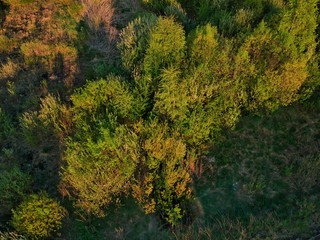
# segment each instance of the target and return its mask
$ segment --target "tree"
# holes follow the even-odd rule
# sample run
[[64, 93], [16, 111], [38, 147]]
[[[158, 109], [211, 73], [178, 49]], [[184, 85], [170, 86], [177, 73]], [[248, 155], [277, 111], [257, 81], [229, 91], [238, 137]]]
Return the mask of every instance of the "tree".
[[[290, 0], [287, 8], [282, 15], [281, 21], [278, 27], [279, 31], [287, 33], [292, 37], [299, 56], [294, 64], [291, 68], [304, 68], [307, 73], [306, 79], [304, 80], [300, 89], [299, 89], [297, 97], [305, 99], [310, 96], [315, 89], [320, 85], [319, 76], [319, 69], [316, 52], [317, 40], [316, 30], [318, 27], [318, 8], [319, 2], [318, 0], [296, 1]], [[292, 73], [296, 75], [296, 72]]]
[[219, 36], [218, 31], [216, 27], [211, 26], [211, 24], [207, 24], [203, 26], [198, 26], [195, 30], [188, 35], [188, 49], [190, 62], [195, 66], [197, 66], [201, 64], [208, 64], [212, 59], [216, 53], [216, 49], [219, 43], [218, 42]]
[[133, 99], [125, 82], [121, 82], [118, 78], [110, 77], [108, 81], [102, 80], [90, 83], [80, 91], [72, 96], [73, 105], [72, 110], [73, 134], [66, 140], [66, 150], [64, 154], [64, 164], [60, 189], [63, 194], [76, 197], [76, 204], [88, 214], [103, 216], [108, 206], [123, 194], [127, 194], [133, 191], [133, 195], [145, 209], [147, 213], [155, 212], [161, 215], [163, 220], [173, 225], [177, 223], [183, 216], [185, 200], [189, 198], [190, 194], [189, 186], [191, 179], [188, 170], [189, 162], [186, 150], [186, 146], [180, 138], [178, 132], [171, 131], [168, 125], [156, 120], [144, 120], [131, 118], [131, 104]]
[[185, 139], [193, 148], [197, 148], [205, 143], [212, 137], [218, 134], [222, 127], [233, 127], [240, 114], [242, 105], [245, 98], [243, 89], [244, 87], [236, 71], [234, 52], [236, 47], [234, 42], [224, 38], [218, 34], [216, 27], [207, 24], [203, 26], [199, 26], [192, 32], [188, 35], [188, 68], [184, 75], [184, 83], [187, 87], [188, 105], [188, 113], [186, 119], [174, 127], [180, 128]]
[[156, 213], [167, 223], [174, 227], [179, 222], [186, 213], [187, 202], [191, 195], [190, 184], [192, 180], [188, 170], [189, 166], [187, 155], [186, 146], [181, 139], [178, 133], [170, 130], [169, 126], [161, 123], [157, 120], [154, 120], [149, 123], [140, 124], [140, 128], [141, 155], [134, 184], [132, 185], [133, 195], [143, 207], [146, 213]]
[[187, 85], [185, 84], [180, 71], [176, 69], [166, 69], [161, 73], [160, 79], [159, 88], [155, 95], [154, 100], [155, 102], [153, 112], [157, 113], [167, 120], [172, 122], [181, 121], [186, 118], [186, 115], [188, 111], [188, 105], [189, 99]]
[[[281, 15], [278, 27], [274, 22], [270, 28], [267, 23], [262, 21], [254, 31], [252, 35], [248, 36], [245, 42], [239, 51], [239, 54], [247, 56], [247, 62], [251, 65], [253, 69], [244, 80], [249, 90], [248, 95], [249, 99], [248, 104], [248, 109], [262, 109], [275, 110], [281, 105], [287, 105], [295, 101], [299, 98], [299, 91], [304, 84], [308, 81], [310, 75], [309, 68], [315, 57], [315, 49], [316, 43], [315, 38], [316, 20], [316, 6], [315, 1], [310, 1], [306, 4], [294, 1], [290, 1]], [[308, 10], [309, 14], [302, 14], [307, 12]], [[302, 15], [308, 17], [301, 17]]]
[[113, 202], [124, 193], [128, 193], [131, 180], [135, 171], [136, 166], [139, 160], [139, 149], [137, 136], [124, 126], [119, 126], [113, 131], [105, 127], [98, 129], [100, 135], [95, 137], [91, 136], [83, 136], [87, 138], [78, 140], [70, 139], [67, 143], [67, 150], [65, 151], [64, 160], [66, 165], [63, 170], [61, 189], [62, 194], [68, 194], [76, 197], [76, 205], [82, 209], [88, 214], [92, 214], [98, 216], [104, 216], [106, 207]]
[[134, 132], [125, 125], [131, 123], [133, 114], [132, 109], [133, 97], [129, 91], [128, 86], [118, 78], [110, 76], [107, 80], [102, 80], [90, 83], [72, 96], [73, 106], [70, 110], [73, 114], [72, 119], [73, 129], [73, 133], [66, 141], [66, 150], [64, 156], [65, 167], [63, 169], [61, 188], [61, 193], [76, 196], [78, 205], [89, 214], [102, 216], [106, 207], [117, 197], [123, 193], [127, 193], [130, 186], [130, 181], [135, 171], [139, 152], [138, 139]]
[[157, 78], [162, 70], [170, 67], [181, 66], [185, 55], [185, 43], [186, 45], [185, 35], [184, 31], [181, 25], [175, 22], [173, 18], [164, 18], [160, 17], [158, 21], [156, 26], [152, 30], [150, 34], [150, 40], [149, 44], [144, 60], [144, 73], [151, 76], [153, 78]]
[[157, 23], [158, 20], [156, 16], [152, 14], [149, 14], [135, 19], [128, 24], [120, 33], [120, 40], [118, 44], [118, 48], [120, 49], [122, 62], [124, 68], [136, 78], [141, 76], [142, 72], [142, 65], [145, 53], [149, 43], [150, 35], [151, 31]]
[[169, 6], [180, 6], [179, 2], [176, 0], [144, 0], [142, 1], [145, 6], [151, 9], [156, 12], [164, 12], [165, 8]]

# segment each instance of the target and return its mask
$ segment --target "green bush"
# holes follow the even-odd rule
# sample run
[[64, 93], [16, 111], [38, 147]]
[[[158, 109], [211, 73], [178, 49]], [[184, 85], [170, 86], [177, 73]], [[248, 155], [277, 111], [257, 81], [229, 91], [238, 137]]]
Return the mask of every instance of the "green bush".
[[173, 66], [181, 66], [185, 55], [185, 46], [186, 44], [185, 33], [182, 26], [178, 23], [175, 22], [173, 18], [160, 18], [157, 24], [151, 32], [149, 46], [146, 52], [144, 63], [144, 70], [147, 75], [151, 75], [152, 77], [156, 77], [160, 74], [163, 69]]
[[134, 99], [128, 86], [118, 77], [111, 76], [106, 80], [101, 80], [89, 83], [84, 88], [72, 95], [71, 99], [74, 105], [71, 109], [73, 115], [72, 119], [74, 127], [74, 136], [67, 141], [67, 149], [64, 156], [66, 164], [62, 177], [62, 190], [67, 189], [77, 196], [77, 205], [88, 213], [94, 214], [100, 216], [104, 215], [104, 207], [108, 206], [116, 197], [127, 190], [131, 178], [134, 173], [138, 159], [137, 155], [139, 150], [137, 143], [137, 136], [127, 127], [118, 123], [129, 122], [131, 117], [134, 117], [132, 111], [132, 106]]
[[58, 231], [61, 227], [63, 218], [65, 217], [67, 213], [65, 209], [56, 201], [48, 197], [47, 194], [42, 193], [37, 195], [35, 194], [31, 195], [22, 202], [13, 212], [13, 217], [11, 223], [12, 225], [19, 233], [24, 234], [34, 239], [39, 239], [49, 237]]
[[142, 63], [146, 50], [147, 49], [151, 31], [157, 22], [157, 18], [154, 14], [150, 14], [137, 18], [132, 21], [121, 31], [120, 36], [120, 42], [118, 43], [118, 47], [121, 53], [122, 63], [125, 69], [130, 72], [134, 74], [141, 74], [142, 67]]

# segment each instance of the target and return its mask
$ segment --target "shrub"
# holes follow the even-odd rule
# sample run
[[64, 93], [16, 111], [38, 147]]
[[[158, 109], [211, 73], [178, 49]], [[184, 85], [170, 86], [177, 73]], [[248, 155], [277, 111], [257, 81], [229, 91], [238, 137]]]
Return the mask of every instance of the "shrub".
[[25, 112], [20, 118], [20, 125], [22, 129], [22, 133], [25, 141], [29, 144], [34, 147], [39, 147], [40, 144], [46, 141], [48, 137], [52, 138], [53, 133], [57, 134], [56, 136], [62, 137], [68, 130], [68, 123], [69, 113], [65, 105], [61, 104], [60, 99], [49, 94], [47, 97], [41, 99], [41, 109], [37, 112], [38, 111], [29, 112]]
[[219, 37], [218, 32], [216, 27], [213, 27], [209, 24], [208, 24], [204, 26], [198, 26], [195, 31], [191, 32], [188, 36], [188, 46], [189, 50], [190, 60], [193, 64], [197, 65], [206, 63], [214, 57], [214, 54], [218, 54], [215, 51], [215, 50], [218, 44], [218, 39]]
[[3, 35], [0, 35], [0, 53], [8, 53], [12, 51], [16, 45], [16, 40], [11, 38], [9, 38]]
[[51, 46], [39, 41], [30, 41], [32, 42], [28, 42], [21, 45], [21, 52], [24, 57], [26, 63], [29, 64], [33, 64], [38, 62], [39, 61], [43, 63], [44, 64], [48, 64], [48, 62], [52, 54], [52, 48]]
[[29, 236], [34, 239], [39, 239], [49, 237], [51, 236], [61, 228], [63, 218], [65, 217], [67, 213], [65, 209], [56, 201], [48, 197], [47, 194], [42, 193], [40, 194], [35, 194], [31, 195], [22, 202], [13, 212], [13, 217], [11, 223], [14, 228], [20, 233]]
[[165, 15], [168, 16], [172, 16], [177, 20], [185, 25], [187, 25], [188, 21], [188, 18], [186, 13], [183, 8], [182, 8], [180, 4], [174, 4], [176, 5], [171, 5], [166, 7], [164, 10]]
[[153, 77], [159, 76], [160, 72], [164, 69], [173, 66], [179, 66], [182, 64], [185, 54], [184, 54], [186, 42], [185, 37], [185, 33], [182, 26], [175, 22], [173, 18], [160, 18], [157, 24], [151, 32], [149, 46], [146, 52], [146, 55], [144, 61], [144, 69], [146, 74], [149, 74]]
[[157, 22], [157, 17], [152, 14], [148, 15], [145, 15], [141, 17], [137, 18], [129, 23], [120, 33], [120, 42], [118, 43], [118, 47], [121, 53], [122, 63], [125, 69], [130, 72], [134, 74], [141, 73], [142, 65], [142, 61], [144, 57], [148, 44], [150, 36], [151, 31]]
[[142, 151], [136, 177], [136, 182], [132, 185], [133, 195], [142, 206], [146, 213], [157, 213], [165, 223], [168, 223], [172, 226], [177, 225], [185, 215], [185, 206], [191, 195], [190, 183], [192, 182], [188, 167], [189, 159], [188, 159], [186, 146], [180, 138], [178, 134], [170, 130], [167, 125], [159, 123], [157, 120], [145, 125], [140, 135], [142, 145], [141, 147]]
[[[82, 140], [78, 141], [73, 139], [68, 142], [64, 160], [66, 161], [67, 165], [63, 172], [61, 188], [62, 195], [71, 193], [77, 197], [76, 205], [88, 214], [92, 214], [100, 217], [105, 215], [105, 208], [112, 203], [120, 194], [125, 193], [129, 190], [130, 181], [135, 171], [135, 168], [139, 158], [139, 154], [138, 140], [137, 136], [125, 127], [121, 126], [113, 132], [105, 128], [98, 129], [100, 136], [93, 136], [95, 137], [85, 136]], [[106, 125], [106, 123], [101, 123], [101, 125]]]
[[63, 174], [61, 188], [63, 194], [68, 194], [69, 192], [77, 197], [77, 205], [90, 214], [94, 214], [100, 216], [104, 215], [104, 207], [108, 206], [119, 194], [127, 191], [131, 177], [134, 173], [138, 157], [137, 156], [139, 149], [136, 135], [124, 125], [120, 126], [119, 122], [123, 122], [130, 121], [132, 114], [132, 104], [134, 100], [129, 90], [128, 86], [117, 77], [109, 77], [108, 80], [102, 80], [91, 82], [83, 89], [72, 95], [71, 99], [74, 105], [71, 110], [73, 114], [74, 136], [67, 141], [67, 149], [65, 152], [64, 159], [66, 163]]
[[180, 121], [186, 118], [186, 115], [188, 111], [189, 101], [188, 91], [187, 86], [184, 82], [180, 80], [181, 78], [181, 73], [175, 69], [168, 69], [163, 71], [160, 82], [158, 91], [156, 93], [154, 98], [155, 102], [153, 111], [158, 114], [166, 117], [166, 119], [173, 121]]
[[0, 69], [0, 75], [2, 79], [5, 78], [14, 78], [19, 70], [20, 69], [18, 64], [9, 59], [6, 64], [2, 64], [2, 65]]

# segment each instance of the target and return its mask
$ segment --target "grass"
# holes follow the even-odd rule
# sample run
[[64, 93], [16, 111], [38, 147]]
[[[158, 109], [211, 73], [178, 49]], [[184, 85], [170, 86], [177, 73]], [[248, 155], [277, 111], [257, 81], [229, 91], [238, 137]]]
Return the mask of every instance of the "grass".
[[[210, 155], [215, 161], [212, 165], [213, 173], [207, 173], [203, 179], [197, 183], [198, 193], [206, 214], [206, 220], [220, 223], [220, 232], [224, 232], [224, 229], [234, 225], [237, 233], [235, 239], [240, 239], [242, 234], [245, 238], [256, 238], [289, 239], [298, 237], [305, 238], [316, 235], [320, 229], [320, 206], [319, 202], [320, 192], [319, 184], [320, 160], [319, 146], [320, 140], [320, 113], [314, 108], [301, 105], [293, 107], [282, 109], [267, 117], [245, 116], [239, 123], [235, 131], [227, 132], [224, 140], [213, 149]], [[233, 239], [230, 235], [227, 239]]]
[[94, 240], [99, 239], [113, 239], [117, 240], [128, 239], [169, 239], [170, 237], [169, 232], [157, 225], [157, 221], [154, 216], [148, 216], [144, 214], [143, 210], [138, 207], [132, 199], [124, 199], [121, 205], [119, 204], [110, 207], [107, 216], [104, 218], [95, 218], [84, 221], [80, 215], [76, 215], [70, 216], [65, 225], [64, 231], [60, 239]]

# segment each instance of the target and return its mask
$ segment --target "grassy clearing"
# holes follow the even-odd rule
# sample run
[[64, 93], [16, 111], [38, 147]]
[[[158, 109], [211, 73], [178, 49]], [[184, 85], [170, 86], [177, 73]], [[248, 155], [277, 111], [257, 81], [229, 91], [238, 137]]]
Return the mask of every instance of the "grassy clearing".
[[234, 131], [226, 133], [225, 138], [212, 151], [210, 155], [212, 174], [208, 170], [205, 177], [197, 185], [199, 197], [205, 212], [205, 222], [210, 223], [212, 229], [216, 229], [215, 239], [263, 238], [280, 239], [307, 238], [316, 235], [320, 228], [320, 206], [319, 202], [320, 192], [320, 155], [319, 151], [320, 139], [320, 120], [319, 105], [314, 104], [306, 106], [298, 106], [282, 109], [267, 117], [245, 116], [239, 123]]

